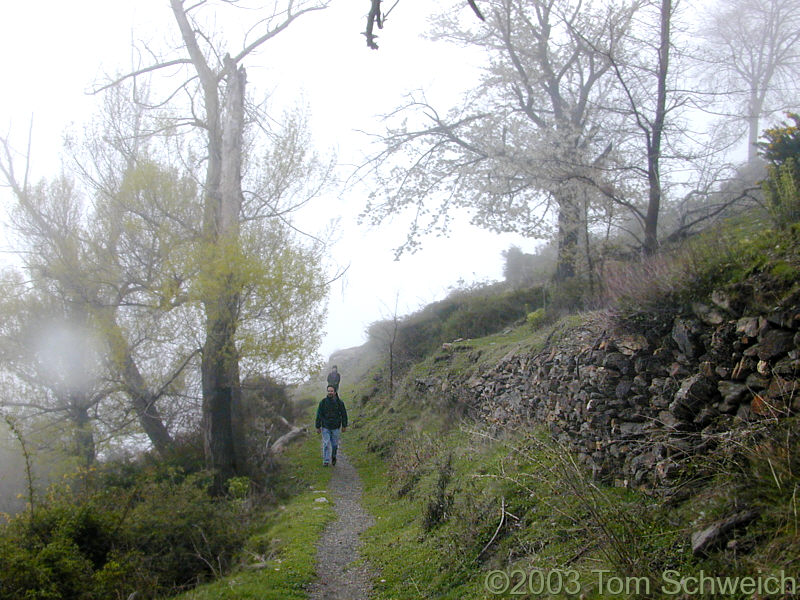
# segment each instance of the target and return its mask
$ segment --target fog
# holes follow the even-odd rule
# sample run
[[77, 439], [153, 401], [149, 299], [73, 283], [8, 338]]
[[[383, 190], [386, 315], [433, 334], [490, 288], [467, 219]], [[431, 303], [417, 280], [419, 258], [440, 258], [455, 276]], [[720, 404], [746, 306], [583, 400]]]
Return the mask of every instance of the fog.
[[[367, 2], [335, 2], [327, 9], [301, 18], [246, 63], [249, 93], [255, 98], [269, 96], [274, 115], [297, 102], [308, 107], [315, 148], [324, 153], [336, 153], [340, 166], [336, 175], [343, 183], [369, 151], [370, 133], [379, 133], [383, 126], [382, 115], [391, 112], [410, 91], [424, 89], [427, 99], [446, 108], [458, 102], [463, 90], [473, 86], [482, 57], [476, 51], [422, 39], [434, 6], [412, 1], [399, 3], [379, 32], [379, 51], [368, 50], [363, 35]], [[17, 150], [24, 150], [32, 117], [31, 177], [53, 176], [59, 168], [61, 140], [65, 132], [77, 133], [96, 109], [98, 98], [85, 94], [106, 73], [124, 72], [138, 56], [130, 50], [132, 39], [144, 40], [156, 47], [174, 26], [167, 3], [160, 0], [120, 1], [86, 0], [76, 3], [45, 0], [6, 7], [0, 29], [0, 50], [7, 58], [26, 48], [23, 60], [3, 60], [0, 70], [5, 81], [18, 81], [15, 91], [0, 98], [0, 127], [14, 139]], [[502, 271], [501, 251], [516, 243], [530, 251], [532, 242], [511, 234], [497, 235], [459, 221], [448, 239], [429, 239], [418, 254], [395, 260], [394, 251], [407, 234], [407, 222], [400, 220], [377, 231], [356, 223], [370, 190], [362, 186], [342, 191], [341, 187], [310, 204], [297, 220], [304, 231], [316, 235], [329, 230], [329, 258], [333, 270], [347, 268], [346, 276], [332, 286], [328, 321], [319, 325], [325, 332], [320, 354], [363, 343], [366, 326], [386, 316], [386, 306], [394, 306], [398, 297], [401, 311], [408, 312], [445, 295], [458, 281], [498, 280]], [[243, 23], [225, 23], [226, 37], [235, 43]]]
[[41, 323], [34, 331], [33, 347], [37, 356], [37, 362], [40, 368], [40, 375], [45, 384], [59, 394], [86, 393], [90, 391], [98, 377], [101, 364], [101, 345], [86, 327], [77, 323], [61, 320], [49, 320]]

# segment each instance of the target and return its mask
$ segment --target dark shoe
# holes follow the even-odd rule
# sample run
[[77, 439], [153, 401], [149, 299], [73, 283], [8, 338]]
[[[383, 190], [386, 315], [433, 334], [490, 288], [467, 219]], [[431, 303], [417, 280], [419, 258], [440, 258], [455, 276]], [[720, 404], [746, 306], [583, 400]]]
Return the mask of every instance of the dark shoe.
[[323, 462], [322, 466], [324, 467], [328, 467], [329, 465], [329, 463], [325, 462]]
[[336, 456], [333, 456], [332, 459], [331, 463], [332, 465], [336, 465], [337, 460]]

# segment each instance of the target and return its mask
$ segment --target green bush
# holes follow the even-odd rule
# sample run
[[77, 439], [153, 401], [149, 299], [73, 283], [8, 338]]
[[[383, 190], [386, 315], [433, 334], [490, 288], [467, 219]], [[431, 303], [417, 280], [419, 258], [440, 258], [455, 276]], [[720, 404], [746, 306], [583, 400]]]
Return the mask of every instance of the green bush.
[[67, 600], [102, 600], [128, 597], [134, 590], [139, 598], [155, 598], [188, 587], [227, 570], [244, 539], [246, 521], [242, 502], [232, 499], [215, 499], [209, 493], [211, 477], [203, 472], [187, 476], [179, 469], [132, 468], [115, 465], [108, 473], [84, 474], [79, 495], [67, 485], [52, 488], [33, 513], [21, 513], [0, 529], [0, 599]]
[[526, 322], [532, 329], [536, 329], [540, 327], [545, 321], [546, 314], [544, 308], [540, 308], [535, 311], [528, 313], [526, 318]]
[[765, 141], [759, 143], [761, 154], [769, 163], [767, 178], [761, 183], [770, 212], [778, 227], [783, 228], [800, 220], [800, 115], [789, 113], [788, 117], [793, 123], [784, 122], [780, 126], [765, 130], [764, 135]]
[[771, 165], [768, 169], [768, 176], [762, 183], [762, 188], [765, 194], [769, 211], [777, 227], [785, 228], [792, 223], [800, 222], [800, 165], [795, 157], [786, 160], [782, 165]]
[[784, 122], [776, 127], [765, 130], [763, 134], [765, 141], [757, 143], [761, 154], [767, 161], [773, 164], [778, 165], [782, 164], [789, 159], [800, 157], [800, 115], [793, 113], [787, 113], [787, 116], [792, 123]]

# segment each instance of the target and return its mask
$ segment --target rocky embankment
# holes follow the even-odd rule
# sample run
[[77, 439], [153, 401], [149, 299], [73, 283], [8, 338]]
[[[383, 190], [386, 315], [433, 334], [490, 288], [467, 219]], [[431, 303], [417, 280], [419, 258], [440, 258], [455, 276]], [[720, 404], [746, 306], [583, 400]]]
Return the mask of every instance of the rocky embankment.
[[[417, 380], [417, 392], [440, 393], [445, 389], [486, 422], [499, 426], [520, 425], [533, 421], [547, 423], [556, 439], [572, 448], [599, 478], [634, 487], [668, 487], [685, 460], [705, 451], [752, 422], [800, 412], [800, 303], [792, 299], [767, 311], [752, 312], [726, 292], [716, 292], [710, 304], [697, 303], [684, 313], [651, 319], [650, 324], [624, 328], [606, 314], [590, 314], [582, 325], [564, 332], [542, 351], [534, 354], [512, 351], [496, 364], [479, 366], [469, 378], [457, 381], [428, 378]], [[470, 352], [477, 365], [481, 365], [479, 351], [462, 344], [444, 346], [442, 353]]]

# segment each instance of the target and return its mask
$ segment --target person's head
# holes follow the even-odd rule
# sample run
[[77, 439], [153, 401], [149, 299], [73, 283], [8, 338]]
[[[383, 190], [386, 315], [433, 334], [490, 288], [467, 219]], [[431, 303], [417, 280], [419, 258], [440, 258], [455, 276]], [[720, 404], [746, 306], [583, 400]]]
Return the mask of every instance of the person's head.
[[331, 369], [332, 372], [337, 372], [338, 370], [338, 369], [337, 365], [333, 365]]
[[334, 397], [336, 393], [335, 388], [332, 386], [328, 386], [327, 389], [327, 393], [328, 397]]

